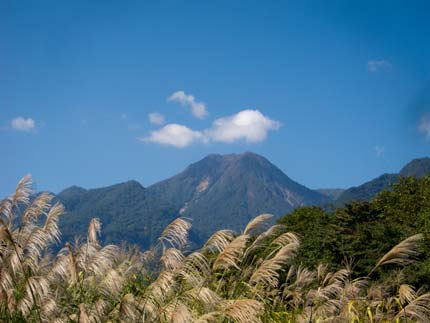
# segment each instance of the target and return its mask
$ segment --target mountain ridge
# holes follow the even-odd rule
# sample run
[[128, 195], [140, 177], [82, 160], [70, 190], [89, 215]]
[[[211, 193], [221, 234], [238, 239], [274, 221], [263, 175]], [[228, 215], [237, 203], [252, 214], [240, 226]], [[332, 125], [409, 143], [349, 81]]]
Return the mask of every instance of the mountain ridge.
[[250, 219], [261, 213], [272, 213], [276, 218], [291, 212], [294, 208], [313, 205], [325, 207], [330, 205], [341, 206], [353, 200], [368, 200], [383, 189], [389, 189], [401, 174], [427, 174], [430, 169], [430, 158], [414, 159], [403, 167], [399, 174], [384, 174], [361, 185], [344, 190], [340, 189], [327, 189], [313, 190], [293, 180], [263, 156], [250, 152], [238, 154], [211, 154], [189, 165], [182, 171], [175, 175], [146, 187], [134, 180], [99, 188], [86, 189], [78, 186], [72, 186], [63, 190], [56, 197], [65, 205], [66, 213], [59, 222], [65, 239], [69, 240], [76, 235], [85, 235], [87, 226], [91, 218], [98, 217], [102, 221], [104, 241], [117, 243], [123, 240], [146, 247], [153, 243], [166, 225], [179, 216], [190, 218], [193, 225], [191, 235], [193, 242], [197, 244], [219, 229], [241, 230]]

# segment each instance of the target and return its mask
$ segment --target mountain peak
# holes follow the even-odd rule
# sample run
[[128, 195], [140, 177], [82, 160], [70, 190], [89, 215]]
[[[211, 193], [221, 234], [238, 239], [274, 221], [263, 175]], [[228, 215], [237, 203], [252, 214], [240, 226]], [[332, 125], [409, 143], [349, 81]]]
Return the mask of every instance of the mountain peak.
[[240, 154], [211, 154], [187, 167], [183, 172], [148, 188], [152, 195], [162, 196], [163, 200], [169, 201], [179, 210], [179, 214], [193, 219], [193, 227], [205, 238], [215, 230], [225, 227], [228, 222], [229, 229], [240, 230], [253, 217], [266, 212], [281, 216], [289, 212], [294, 208], [303, 205], [323, 204], [328, 203], [329, 198], [294, 181], [264, 157], [248, 151]]
[[426, 175], [430, 175], [430, 158], [428, 157], [424, 157], [422, 158], [418, 158], [411, 161], [402, 168], [400, 172], [400, 175], [405, 176], [411, 176], [422, 177]]

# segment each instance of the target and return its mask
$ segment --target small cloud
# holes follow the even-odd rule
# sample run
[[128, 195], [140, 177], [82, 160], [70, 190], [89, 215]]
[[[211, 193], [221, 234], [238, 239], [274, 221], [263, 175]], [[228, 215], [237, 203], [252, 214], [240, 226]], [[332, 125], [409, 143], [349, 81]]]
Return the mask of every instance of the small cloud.
[[222, 118], [216, 119], [213, 123], [211, 127], [202, 131], [196, 131], [182, 125], [176, 124], [169, 124], [158, 130], [152, 132], [148, 137], [139, 139], [145, 142], [150, 142], [173, 146], [179, 148], [183, 148], [195, 143], [200, 142], [206, 143], [211, 142], [218, 142], [231, 144], [238, 141], [243, 140], [249, 143], [255, 143], [264, 141], [267, 137], [269, 131], [279, 129], [282, 123], [270, 119], [257, 110], [243, 110], [234, 115]]
[[392, 65], [389, 61], [385, 60], [371, 60], [367, 62], [367, 65], [368, 71], [373, 72], [385, 71], [389, 71], [392, 69]]
[[270, 119], [257, 110], [251, 110], [247, 109], [239, 112], [231, 116], [222, 118], [215, 120], [211, 128], [204, 132], [213, 141], [218, 142], [231, 143], [240, 140], [244, 140], [249, 143], [255, 143], [260, 142], [266, 139], [267, 135], [270, 130], [276, 130], [281, 127], [281, 123]]
[[173, 93], [170, 97], [168, 97], [167, 101], [176, 102], [180, 103], [183, 106], [189, 106], [191, 109], [192, 114], [197, 118], [201, 119], [205, 118], [208, 114], [206, 110], [206, 105], [202, 102], [196, 102], [195, 97], [192, 95], [188, 95], [183, 91], [178, 91]]
[[36, 130], [36, 125], [35, 121], [31, 118], [28, 118], [18, 117], [11, 120], [11, 127], [16, 130], [18, 131], [33, 132]]
[[379, 145], [375, 146], [375, 152], [377, 157], [383, 157], [385, 153], [385, 147], [383, 146], [377, 146]]
[[124, 113], [123, 114], [122, 113], [120, 117], [122, 121], [123, 119], [124, 121], [128, 119], [128, 115]]
[[149, 113], [148, 116], [150, 123], [156, 125], [160, 125], [164, 124], [165, 120], [164, 114], [163, 116], [162, 114], [155, 112], [151, 112], [153, 113]]
[[190, 145], [195, 142], [203, 139], [202, 133], [198, 131], [195, 131], [185, 126], [178, 124], [168, 124], [162, 128], [151, 133], [150, 136], [140, 139], [142, 141], [151, 142], [160, 144], [173, 146], [177, 148], [183, 148]]
[[422, 116], [420, 121], [418, 125], [418, 132], [424, 134], [426, 138], [426, 140], [430, 140], [430, 114], [428, 113], [424, 113]]

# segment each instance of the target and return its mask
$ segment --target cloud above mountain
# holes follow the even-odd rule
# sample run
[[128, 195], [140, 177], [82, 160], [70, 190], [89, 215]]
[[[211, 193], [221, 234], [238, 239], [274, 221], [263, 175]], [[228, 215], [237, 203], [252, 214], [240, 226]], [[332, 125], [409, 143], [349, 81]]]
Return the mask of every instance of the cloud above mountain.
[[264, 115], [258, 110], [245, 109], [233, 115], [217, 119], [213, 122], [211, 127], [200, 131], [192, 129], [180, 124], [168, 124], [160, 129], [151, 132], [149, 136], [140, 139], [141, 141], [173, 146], [177, 148], [183, 148], [191, 145], [197, 142], [209, 143], [210, 142], [217, 142], [230, 144], [239, 141], [244, 141], [248, 143], [256, 143], [264, 141], [267, 137], [269, 131], [278, 130], [281, 126], [280, 122], [273, 120]]
[[205, 118], [208, 114], [206, 109], [206, 105], [202, 102], [197, 102], [195, 98], [192, 94], [188, 95], [183, 91], [177, 91], [172, 94], [172, 95], [168, 97], [167, 101], [180, 103], [182, 106], [189, 107], [193, 116], [199, 119], [201, 119]]
[[161, 114], [157, 112], [151, 112], [153, 113], [149, 113], [148, 116], [150, 123], [156, 125], [161, 125], [165, 123], [165, 119], [164, 115]]
[[156, 143], [164, 145], [173, 146], [177, 148], [183, 148], [188, 146], [197, 141], [201, 141], [203, 139], [203, 135], [200, 131], [195, 131], [183, 125], [177, 124], [167, 124], [167, 125], [158, 130], [154, 131], [147, 137], [141, 139], [141, 141], [150, 142]]

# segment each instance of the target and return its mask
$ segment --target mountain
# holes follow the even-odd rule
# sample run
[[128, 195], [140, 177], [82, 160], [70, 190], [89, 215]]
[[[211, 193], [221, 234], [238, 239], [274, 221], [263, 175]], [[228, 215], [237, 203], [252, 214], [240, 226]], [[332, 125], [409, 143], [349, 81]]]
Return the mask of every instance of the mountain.
[[167, 224], [175, 218], [176, 210], [172, 208], [170, 204], [154, 196], [149, 195], [146, 189], [135, 181], [130, 181], [103, 188], [86, 190], [77, 186], [73, 186], [64, 190], [57, 195], [57, 199], [64, 204], [67, 213], [61, 217], [60, 226], [64, 241], [73, 241], [73, 237], [77, 235], [84, 236], [91, 218], [98, 217], [102, 223], [103, 241], [117, 243], [124, 240], [144, 246], [151, 244], [159, 235]]
[[206, 238], [215, 231], [222, 228], [241, 230], [250, 219], [262, 213], [271, 213], [277, 216], [281, 216], [291, 211], [296, 207], [306, 205], [319, 205], [329, 203], [330, 199], [326, 196], [297, 183], [291, 179], [265, 158], [256, 154], [248, 152], [241, 154], [220, 155], [212, 154], [191, 165], [179, 174], [149, 187], [148, 190], [152, 196], [168, 201], [177, 209], [182, 216], [191, 218], [193, 226], [202, 238]]
[[358, 186], [347, 189], [339, 196], [335, 203], [336, 206], [341, 206], [354, 200], [361, 200], [368, 201], [375, 195], [383, 190], [390, 189], [400, 176], [415, 176], [419, 178], [430, 174], [430, 158], [426, 157], [422, 158], [414, 159], [403, 167], [398, 174], [384, 174], [370, 181]]
[[426, 175], [430, 175], [430, 157], [426, 157], [424, 158], [415, 159], [410, 162], [401, 169], [400, 174], [402, 176], [410, 176], [423, 177]]
[[384, 174], [376, 178], [361, 185], [347, 189], [339, 196], [335, 203], [336, 206], [341, 206], [351, 201], [356, 200], [368, 201], [375, 195], [383, 190], [390, 189], [393, 184], [398, 180], [399, 176], [398, 174]]
[[356, 199], [368, 200], [383, 189], [389, 188], [401, 176], [411, 175], [422, 176], [430, 171], [430, 158], [415, 159], [401, 169], [400, 174], [385, 174], [362, 185], [345, 190], [331, 189], [312, 190], [294, 181], [262, 156], [249, 152], [241, 154], [224, 155], [212, 154], [189, 166], [182, 172], [172, 177], [146, 188], [134, 180], [102, 188], [88, 190], [75, 186], [65, 189], [56, 196], [65, 205], [66, 213], [59, 221], [64, 240], [71, 241], [75, 235], [85, 235], [89, 221], [94, 217], [100, 218], [103, 225], [103, 242], [118, 242], [125, 240], [146, 247], [155, 241], [166, 225], [180, 215], [191, 219], [193, 226], [189, 239], [198, 244], [218, 229], [228, 228], [238, 231], [242, 229], [250, 219], [262, 213], [271, 213], [278, 217], [285, 215], [297, 207], [315, 205], [325, 206], [331, 204], [339, 206]]

